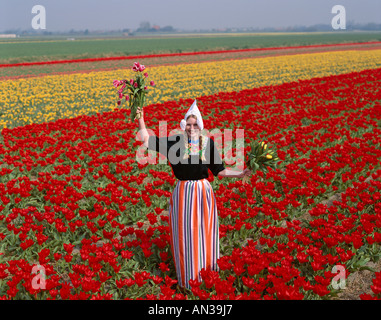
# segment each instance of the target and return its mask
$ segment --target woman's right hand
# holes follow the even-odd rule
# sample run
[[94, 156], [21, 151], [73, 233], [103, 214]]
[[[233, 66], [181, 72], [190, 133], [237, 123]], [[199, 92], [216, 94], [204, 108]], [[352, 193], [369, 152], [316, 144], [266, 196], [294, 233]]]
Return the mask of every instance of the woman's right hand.
[[137, 110], [136, 115], [137, 115], [141, 114], [139, 119], [143, 119], [143, 109], [139, 107], [137, 107]]

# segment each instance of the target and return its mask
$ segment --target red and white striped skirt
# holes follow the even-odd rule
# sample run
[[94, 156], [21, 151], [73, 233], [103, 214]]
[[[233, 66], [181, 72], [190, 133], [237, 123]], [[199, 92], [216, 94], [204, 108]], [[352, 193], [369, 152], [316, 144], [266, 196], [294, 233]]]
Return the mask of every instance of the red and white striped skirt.
[[199, 180], [178, 180], [170, 199], [169, 212], [169, 220], [171, 239], [171, 249], [176, 269], [178, 284], [182, 287], [191, 288], [188, 282], [190, 279], [201, 281], [200, 271], [202, 268], [214, 270], [218, 270], [217, 261], [219, 257], [219, 230], [217, 206], [216, 201], [212, 187], [207, 179]]

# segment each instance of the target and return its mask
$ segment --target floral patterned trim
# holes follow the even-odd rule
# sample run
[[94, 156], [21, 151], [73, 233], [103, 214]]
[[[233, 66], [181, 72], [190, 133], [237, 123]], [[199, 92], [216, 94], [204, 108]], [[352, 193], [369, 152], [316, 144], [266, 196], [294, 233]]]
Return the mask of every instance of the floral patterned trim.
[[[198, 155], [202, 153], [202, 155], [204, 155], [203, 159], [205, 156], [205, 152], [208, 140], [208, 137], [204, 136], [202, 136], [203, 142], [202, 148], [196, 152], [192, 152], [192, 148], [193, 144], [189, 143], [188, 142], [188, 147], [187, 154], [192, 155]], [[197, 145], [198, 147], [198, 144]]]

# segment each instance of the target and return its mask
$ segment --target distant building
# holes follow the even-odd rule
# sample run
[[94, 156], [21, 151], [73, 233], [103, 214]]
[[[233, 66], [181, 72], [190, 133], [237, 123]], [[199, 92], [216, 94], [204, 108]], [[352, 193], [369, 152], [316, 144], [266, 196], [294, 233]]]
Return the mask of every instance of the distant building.
[[13, 38], [20, 37], [18, 35], [14, 34], [0, 34], [0, 38]]
[[153, 25], [152, 28], [153, 29], [157, 31], [159, 31], [160, 30], [160, 26], [156, 25]]

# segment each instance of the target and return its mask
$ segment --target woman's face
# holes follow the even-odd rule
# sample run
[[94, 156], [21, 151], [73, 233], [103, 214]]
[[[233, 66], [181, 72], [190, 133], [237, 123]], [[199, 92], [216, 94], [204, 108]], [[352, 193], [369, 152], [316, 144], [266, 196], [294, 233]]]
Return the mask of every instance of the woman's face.
[[195, 118], [191, 117], [189, 117], [186, 122], [186, 129], [185, 129], [187, 133], [190, 138], [197, 138], [199, 134], [199, 126], [197, 125], [197, 121]]

